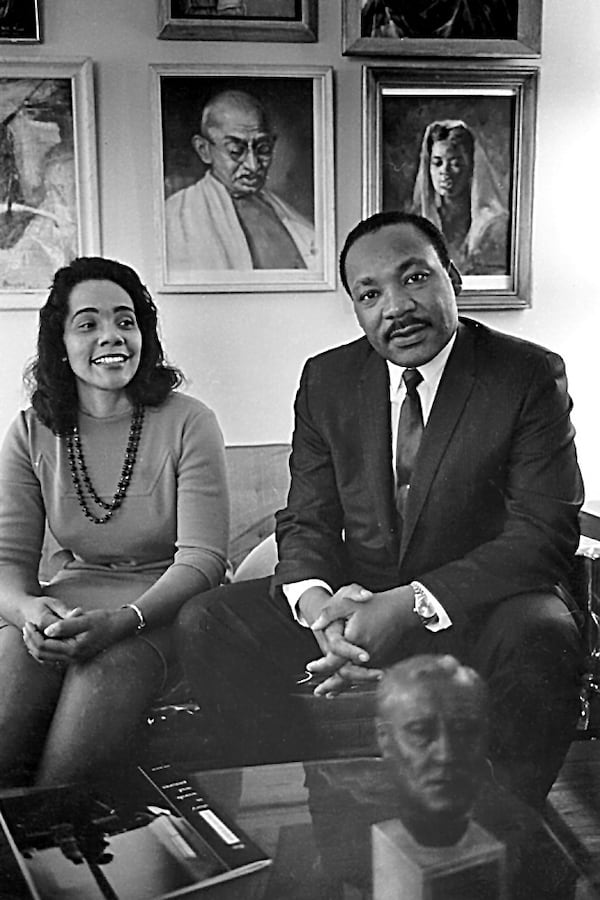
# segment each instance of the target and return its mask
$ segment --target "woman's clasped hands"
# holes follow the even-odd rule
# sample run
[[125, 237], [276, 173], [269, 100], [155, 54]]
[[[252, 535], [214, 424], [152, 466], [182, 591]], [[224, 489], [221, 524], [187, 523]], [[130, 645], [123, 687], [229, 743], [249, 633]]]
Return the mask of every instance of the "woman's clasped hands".
[[79, 607], [69, 609], [61, 603], [50, 598], [40, 598], [38, 612], [25, 622], [22, 630], [23, 640], [30, 655], [41, 664], [52, 664], [62, 667], [74, 662], [81, 662], [93, 657], [106, 648], [126, 636], [124, 618], [118, 611], [96, 610], [85, 612]]

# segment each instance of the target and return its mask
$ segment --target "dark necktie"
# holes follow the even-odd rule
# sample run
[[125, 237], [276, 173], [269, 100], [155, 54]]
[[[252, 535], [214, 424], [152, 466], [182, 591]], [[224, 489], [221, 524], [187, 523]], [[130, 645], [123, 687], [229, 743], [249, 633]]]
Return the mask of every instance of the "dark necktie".
[[406, 395], [401, 407], [398, 424], [396, 455], [396, 506], [399, 516], [403, 518], [412, 473], [424, 427], [421, 404], [417, 388], [424, 378], [416, 369], [407, 368], [404, 372], [402, 377], [406, 388]]

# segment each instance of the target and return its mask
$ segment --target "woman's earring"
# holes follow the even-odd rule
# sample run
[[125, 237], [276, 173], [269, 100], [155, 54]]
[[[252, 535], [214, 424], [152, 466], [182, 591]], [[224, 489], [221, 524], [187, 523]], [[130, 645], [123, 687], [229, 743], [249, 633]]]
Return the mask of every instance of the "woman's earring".
[[61, 362], [65, 363], [66, 361], [67, 363], [68, 357], [65, 355], [61, 357]]

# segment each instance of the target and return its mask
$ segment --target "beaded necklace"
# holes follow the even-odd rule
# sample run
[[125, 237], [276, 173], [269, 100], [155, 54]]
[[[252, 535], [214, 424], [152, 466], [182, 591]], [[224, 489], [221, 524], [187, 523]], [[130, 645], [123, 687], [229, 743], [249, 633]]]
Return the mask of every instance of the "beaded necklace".
[[[79, 504], [85, 516], [92, 522], [99, 525], [107, 523], [115, 512], [123, 503], [131, 480], [135, 464], [144, 421], [144, 409], [143, 405], [137, 405], [133, 410], [124, 461], [117, 489], [111, 501], [107, 503], [100, 498], [92, 484], [85, 461], [82, 448], [78, 425], [74, 424], [70, 432], [66, 434], [66, 439], [71, 475]], [[85, 492], [86, 490], [95, 504], [105, 510], [104, 515], [96, 516], [89, 508]]]

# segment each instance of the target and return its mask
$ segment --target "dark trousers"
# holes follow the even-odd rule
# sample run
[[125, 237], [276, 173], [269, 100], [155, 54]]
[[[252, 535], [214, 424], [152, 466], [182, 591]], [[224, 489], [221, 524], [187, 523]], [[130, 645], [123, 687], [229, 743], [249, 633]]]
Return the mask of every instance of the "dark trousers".
[[[572, 614], [560, 598], [551, 593], [523, 594], [497, 604], [479, 624], [459, 634], [454, 628], [436, 633], [417, 627], [398, 651], [397, 660], [419, 653], [451, 653], [480, 673], [489, 686], [491, 735], [490, 756], [498, 780], [530, 804], [541, 805], [556, 776], [573, 737], [577, 716], [582, 652], [580, 635]], [[291, 707], [289, 696], [304, 672], [306, 663], [322, 655], [312, 632], [296, 624], [282, 595], [270, 596], [270, 579], [266, 578], [220, 587], [189, 601], [182, 609], [178, 623], [178, 636], [185, 672], [213, 734], [220, 740], [224, 764], [244, 764], [310, 755], [311, 722], [298, 719], [298, 706]], [[315, 702], [335, 704], [336, 699], [315, 698]]]

